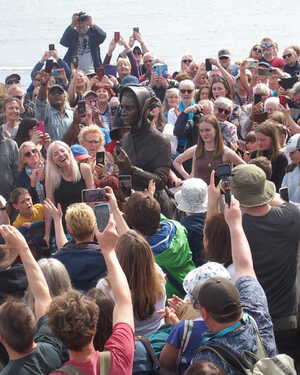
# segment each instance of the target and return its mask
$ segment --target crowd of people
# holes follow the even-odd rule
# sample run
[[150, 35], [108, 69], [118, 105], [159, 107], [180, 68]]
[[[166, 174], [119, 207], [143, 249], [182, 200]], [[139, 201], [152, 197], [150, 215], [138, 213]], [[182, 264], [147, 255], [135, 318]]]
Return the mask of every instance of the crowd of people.
[[[127, 42], [118, 31], [112, 36], [105, 57], [99, 47], [108, 36], [93, 20], [92, 16], [82, 11], [73, 15], [59, 42], [68, 49], [64, 57], [59, 56], [54, 44], [50, 44], [31, 72], [31, 83], [25, 92], [19, 73], [10, 74], [1, 86], [0, 113], [0, 375], [95, 374], [127, 375], [132, 374], [238, 375], [274, 356], [284, 374], [296, 374], [300, 369], [298, 314], [299, 274], [297, 263], [300, 229], [300, 46], [285, 46], [281, 55], [278, 44], [268, 37], [252, 45], [249, 55], [234, 63], [226, 46], [202, 62], [195, 61], [191, 53], [178, 57], [179, 69], [172, 73], [166, 62], [151, 52], [137, 26]], [[118, 44], [124, 48], [112, 65], [111, 58]], [[246, 360], [246, 353], [251, 354], [252, 364]], [[152, 342], [162, 342], [158, 350]]]

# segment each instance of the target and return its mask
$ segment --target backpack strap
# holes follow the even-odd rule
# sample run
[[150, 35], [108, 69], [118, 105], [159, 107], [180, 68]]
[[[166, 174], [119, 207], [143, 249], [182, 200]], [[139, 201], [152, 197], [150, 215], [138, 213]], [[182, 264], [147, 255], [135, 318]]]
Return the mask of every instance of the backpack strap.
[[260, 334], [259, 329], [255, 320], [251, 315], [248, 315], [250, 319], [254, 326], [256, 333], [256, 337], [257, 351], [256, 355], [258, 359], [259, 360], [263, 358], [267, 357], [267, 354], [264, 347]]
[[157, 372], [160, 367], [159, 361], [154, 351], [150, 342], [146, 337], [142, 336], [136, 336], [136, 340], [139, 340], [144, 346], [151, 359], [153, 363], [153, 367]]
[[177, 363], [177, 370], [180, 365], [182, 357], [182, 355], [186, 349], [187, 346], [191, 336], [193, 327], [193, 320], [185, 320], [184, 323], [184, 327], [183, 334], [179, 351], [177, 358], [176, 365]]
[[111, 358], [111, 352], [109, 351], [104, 351], [100, 352], [100, 375], [108, 375], [110, 370]]
[[77, 367], [70, 364], [71, 365], [65, 365], [55, 371], [57, 371], [65, 373], [67, 375], [85, 375], [85, 373], [83, 372]]
[[216, 345], [208, 345], [206, 346], [202, 346], [197, 349], [197, 352], [201, 352], [207, 350], [209, 350], [215, 354], [223, 363], [227, 363], [228, 364], [237, 370], [246, 375], [250, 375], [250, 370], [243, 364], [241, 359], [231, 351], [226, 348], [222, 346]]

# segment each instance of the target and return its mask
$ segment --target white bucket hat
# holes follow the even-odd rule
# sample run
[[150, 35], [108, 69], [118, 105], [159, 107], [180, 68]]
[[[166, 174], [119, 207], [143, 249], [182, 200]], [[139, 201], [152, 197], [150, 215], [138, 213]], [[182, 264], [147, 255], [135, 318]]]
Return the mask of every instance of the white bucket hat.
[[202, 179], [196, 178], [191, 178], [184, 181], [181, 187], [181, 190], [175, 193], [175, 199], [177, 204], [177, 208], [182, 211], [189, 213], [202, 213], [207, 211], [207, 184]]

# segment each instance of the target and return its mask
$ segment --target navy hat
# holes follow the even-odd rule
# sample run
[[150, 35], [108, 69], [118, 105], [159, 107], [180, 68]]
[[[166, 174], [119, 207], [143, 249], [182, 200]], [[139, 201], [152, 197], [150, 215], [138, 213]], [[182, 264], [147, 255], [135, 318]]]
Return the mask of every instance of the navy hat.
[[5, 84], [8, 84], [9, 81], [18, 81], [15, 83], [19, 83], [21, 79], [20, 75], [15, 73], [11, 74], [5, 78]]
[[229, 50], [225, 49], [223, 49], [218, 52], [218, 56], [219, 58], [222, 57], [229, 57], [231, 56]]

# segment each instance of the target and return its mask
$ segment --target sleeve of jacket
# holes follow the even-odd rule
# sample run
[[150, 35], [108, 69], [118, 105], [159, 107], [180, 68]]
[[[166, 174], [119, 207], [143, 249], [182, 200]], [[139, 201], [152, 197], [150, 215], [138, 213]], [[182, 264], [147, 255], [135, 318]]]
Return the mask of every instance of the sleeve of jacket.
[[34, 77], [33, 77], [35, 73], [41, 70], [42, 70], [44, 64], [39, 61], [33, 68], [31, 72], [31, 79], [33, 80]]
[[134, 56], [132, 51], [131, 51], [127, 53], [127, 56], [131, 64], [131, 73], [132, 75], [137, 77], [138, 79], [139, 77], [139, 72], [137, 62]]
[[72, 43], [72, 39], [77, 36], [78, 32], [70, 25], [71, 26], [68, 26], [63, 35], [61, 39], [60, 40], [60, 44], [68, 48], [70, 47]]
[[103, 43], [106, 38], [106, 34], [99, 26], [95, 25], [91, 26], [91, 32], [92, 32], [95, 43], [95, 44], [99, 45]]

